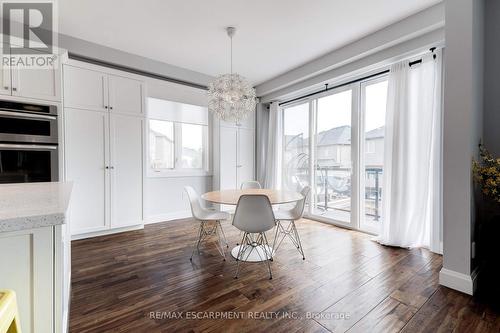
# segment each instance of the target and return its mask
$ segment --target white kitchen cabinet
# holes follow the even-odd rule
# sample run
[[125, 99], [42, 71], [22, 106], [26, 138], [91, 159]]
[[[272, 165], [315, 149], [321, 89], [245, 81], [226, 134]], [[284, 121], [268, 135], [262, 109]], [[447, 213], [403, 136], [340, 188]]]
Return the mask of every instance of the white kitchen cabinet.
[[53, 314], [54, 302], [54, 249], [53, 226], [40, 228], [0, 233], [0, 261], [3, 267], [0, 276], [0, 285], [2, 289], [10, 289], [15, 291], [16, 295], [22, 332], [27, 333], [54, 332], [54, 319]]
[[68, 230], [69, 222], [67, 216], [72, 188], [72, 184], [61, 182], [40, 182], [34, 183], [0, 184], [0, 202], [2, 202], [2, 214], [0, 214], [0, 262], [2, 266], [0, 273], [0, 288], [13, 290], [16, 294], [21, 330], [25, 333], [66, 333], [68, 329], [69, 297], [69, 287], [71, 279], [71, 253]]
[[66, 65], [63, 67], [64, 105], [66, 107], [90, 110], [105, 111], [108, 104], [107, 95], [107, 82], [105, 74], [95, 71]]
[[[11, 68], [12, 96], [25, 97], [37, 99], [56, 101], [60, 101], [60, 93], [61, 79], [59, 61], [49, 68], [41, 68], [27, 67], [20, 65]], [[41, 56], [48, 57], [49, 55], [40, 53]]]
[[64, 68], [64, 103], [66, 107], [100, 111], [105, 111], [109, 110], [115, 113], [120, 113], [141, 116], [144, 112], [144, 85], [142, 81], [137, 80], [123, 76], [109, 74], [95, 70], [67, 65]]
[[143, 106], [144, 96], [143, 85], [141, 81], [109, 74], [108, 78], [109, 102], [109, 106], [113, 113], [119, 113], [135, 115], [139, 115], [143, 114]]
[[66, 180], [74, 182], [73, 202], [71, 211], [72, 235], [78, 235], [143, 224], [143, 157], [143, 118], [112, 113], [65, 108], [66, 120]]
[[127, 116], [128, 115], [111, 114], [111, 131], [110, 136], [111, 140], [111, 168], [110, 172], [111, 188], [111, 228], [115, 228], [136, 225], [143, 220], [143, 211], [142, 207], [143, 197], [143, 163], [141, 158], [143, 149], [143, 129], [144, 123], [142, 118]]
[[108, 141], [109, 123], [108, 113], [65, 108], [65, 153], [66, 181], [74, 181], [73, 199], [75, 203], [71, 210], [71, 234], [78, 234], [103, 230], [109, 228], [109, 212], [105, 209], [108, 202], [109, 182], [106, 166], [109, 166], [109, 145]]
[[[4, 61], [0, 62], [0, 80], [1, 84], [0, 89], [0, 94], [5, 95], [11, 95], [11, 69], [5, 66], [3, 62]], [[9, 48], [8, 46], [4, 44], [0, 44], [1, 45], [0, 54], [3, 58], [4, 55], [9, 55]]]
[[[144, 129], [143, 107], [144, 103], [143, 82], [112, 74], [105, 73], [105, 67], [102, 71], [64, 65], [65, 153], [66, 180], [74, 182], [74, 193], [71, 214], [72, 227], [71, 231], [74, 238], [83, 238], [136, 226], [143, 225], [143, 160]], [[76, 90], [83, 90], [80, 94]]]
[[[55, 62], [53, 66], [44, 68], [37, 68], [33, 66], [24, 66], [21, 61], [18, 62], [14, 61], [12, 66], [5, 66], [2, 61], [0, 72], [0, 82], [1, 80], [0, 94], [5, 95], [52, 101], [61, 101], [61, 84], [60, 61]], [[17, 56], [8, 45], [3, 44], [1, 51], [2, 56], [6, 57]], [[41, 56], [47, 57], [50, 55], [40, 53]], [[32, 56], [32, 54], [26, 54], [26, 56]]]
[[254, 125], [256, 116], [252, 113], [248, 118], [238, 125], [222, 121], [216, 121], [214, 125], [214, 135], [213, 139], [214, 145], [214, 189], [231, 189], [240, 188], [242, 182], [255, 179], [255, 130]]

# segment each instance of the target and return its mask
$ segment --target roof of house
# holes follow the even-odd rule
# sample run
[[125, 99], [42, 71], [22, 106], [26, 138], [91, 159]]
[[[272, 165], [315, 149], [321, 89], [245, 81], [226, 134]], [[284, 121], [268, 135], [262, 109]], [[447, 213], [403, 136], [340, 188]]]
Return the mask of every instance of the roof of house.
[[366, 133], [365, 137], [366, 139], [370, 139], [383, 138], [385, 135], [385, 126], [381, 126], [381, 127], [376, 128]]
[[[351, 145], [351, 126], [346, 125], [323, 131], [318, 133], [317, 138], [317, 146], [340, 145]], [[385, 127], [383, 126], [372, 130], [366, 133], [366, 139], [370, 140], [371, 139], [384, 138]], [[308, 138], [304, 138], [300, 135], [286, 135], [286, 142], [291, 142], [292, 140], [296, 140], [296, 145], [301, 146], [308, 144]]]

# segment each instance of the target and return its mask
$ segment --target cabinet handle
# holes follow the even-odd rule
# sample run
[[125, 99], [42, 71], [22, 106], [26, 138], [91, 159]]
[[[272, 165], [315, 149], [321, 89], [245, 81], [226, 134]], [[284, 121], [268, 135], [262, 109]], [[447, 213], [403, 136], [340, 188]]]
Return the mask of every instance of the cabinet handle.
[[7, 90], [10, 88], [8, 86], [4, 86], [4, 89]]
[[109, 107], [105, 105], [104, 108], [107, 109]]
[[109, 166], [105, 166], [105, 169], [109, 169], [110, 167]]
[[13, 87], [12, 89], [13, 91], [17, 91], [17, 88]]
[[113, 107], [112, 106], [109, 107], [112, 111]]
[[114, 166], [111, 166], [110, 169], [114, 170]]

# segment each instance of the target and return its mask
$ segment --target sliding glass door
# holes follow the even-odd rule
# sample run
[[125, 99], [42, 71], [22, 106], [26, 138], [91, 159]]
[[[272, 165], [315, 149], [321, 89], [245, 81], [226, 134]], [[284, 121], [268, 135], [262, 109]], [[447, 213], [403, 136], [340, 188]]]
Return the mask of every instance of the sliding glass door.
[[362, 126], [361, 151], [360, 158], [362, 174], [360, 178], [361, 192], [361, 199], [360, 206], [361, 210], [360, 219], [360, 229], [377, 233], [381, 220], [381, 215], [383, 191], [384, 151], [385, 121], [387, 94], [387, 81], [384, 77], [383, 79], [369, 81], [361, 84], [361, 116]]
[[372, 80], [357, 83], [324, 93], [284, 108], [283, 113], [283, 189], [298, 191], [307, 184], [312, 187], [310, 202], [307, 208], [308, 215], [322, 220], [376, 233], [380, 224], [383, 193], [382, 182], [384, 159], [385, 112], [387, 93], [387, 77], [380, 77]]
[[352, 169], [351, 133], [352, 123], [352, 89], [347, 89], [324, 97], [318, 98], [316, 102], [315, 131], [314, 141], [312, 146], [314, 159], [314, 184], [312, 193], [314, 197], [312, 214], [321, 216], [345, 223], [351, 223]]
[[305, 186], [310, 185], [309, 163], [310, 159], [309, 140], [310, 140], [309, 119], [310, 115], [309, 110], [309, 103], [303, 103], [287, 108], [283, 116], [283, 160], [282, 187], [287, 190], [299, 192]]

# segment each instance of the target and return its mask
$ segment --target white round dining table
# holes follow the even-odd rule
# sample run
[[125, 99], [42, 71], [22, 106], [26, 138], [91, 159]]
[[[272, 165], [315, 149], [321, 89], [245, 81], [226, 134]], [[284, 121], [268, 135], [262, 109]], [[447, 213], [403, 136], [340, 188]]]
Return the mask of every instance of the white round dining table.
[[[298, 192], [278, 190], [266, 189], [234, 189], [230, 190], [223, 190], [204, 193], [201, 197], [206, 201], [216, 204], [233, 205], [237, 205], [239, 198], [243, 195], [266, 195], [272, 205], [292, 203], [303, 199], [303, 196]], [[244, 253], [242, 261], [253, 262], [263, 261], [270, 258], [267, 257], [266, 253], [272, 253], [273, 249], [269, 246], [267, 246], [267, 251], [258, 244], [254, 243], [245, 250], [249, 252], [246, 256]], [[238, 245], [231, 250], [231, 255], [235, 258], [237, 258], [241, 245]]]

